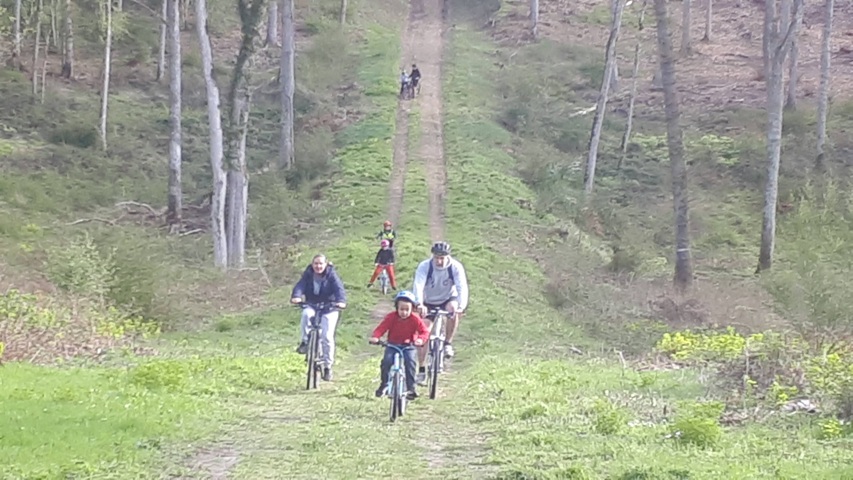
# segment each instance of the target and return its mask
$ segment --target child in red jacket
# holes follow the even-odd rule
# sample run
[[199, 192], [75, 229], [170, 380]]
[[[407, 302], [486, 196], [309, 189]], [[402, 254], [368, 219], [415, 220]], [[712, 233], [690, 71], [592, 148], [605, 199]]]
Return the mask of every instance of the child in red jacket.
[[[423, 320], [415, 311], [417, 304], [414, 294], [408, 291], [401, 291], [394, 298], [396, 311], [389, 313], [373, 331], [369, 340], [372, 345], [378, 343], [380, 338], [387, 332], [388, 336], [387, 342], [400, 347], [403, 351], [406, 375], [406, 380], [409, 400], [413, 400], [417, 397], [416, 388], [416, 347], [421, 346], [428, 340], [430, 332]], [[381, 365], [381, 384], [374, 394], [380, 398], [385, 390], [390, 369], [394, 361], [394, 356], [397, 350], [387, 346]]]

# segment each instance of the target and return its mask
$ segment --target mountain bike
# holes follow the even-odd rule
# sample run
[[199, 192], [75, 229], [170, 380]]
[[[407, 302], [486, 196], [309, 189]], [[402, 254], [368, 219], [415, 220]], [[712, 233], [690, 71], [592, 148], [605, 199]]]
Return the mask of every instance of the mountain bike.
[[406, 346], [391, 344], [385, 341], [380, 340], [376, 345], [393, 348], [395, 350], [394, 361], [389, 371], [387, 384], [385, 388], [384, 395], [388, 396], [391, 400], [390, 421], [393, 422], [398, 418], [404, 415], [408, 401], [407, 394], [406, 376], [403, 350]]
[[401, 99], [406, 100], [410, 100], [414, 98], [414, 91], [413, 86], [411, 81], [403, 85], [402, 93], [400, 96]]
[[387, 295], [389, 287], [390, 280], [386, 270], [387, 269], [383, 268], [379, 277], [380, 289], [383, 295]]
[[318, 380], [323, 368], [321, 346], [320, 348], [321, 320], [323, 314], [339, 308], [335, 307], [333, 302], [319, 302], [315, 303], [307, 302], [302, 302], [294, 306], [303, 309], [306, 307], [313, 307], [315, 314], [309, 320], [309, 330], [306, 355], [307, 372], [306, 377], [306, 390], [315, 389], [318, 387]]
[[428, 354], [427, 355], [427, 381], [430, 399], [435, 399], [437, 394], [438, 375], [443, 370], [444, 358], [445, 333], [446, 320], [449, 312], [439, 308], [435, 308], [428, 311], [427, 317], [433, 319], [433, 323], [430, 334]]

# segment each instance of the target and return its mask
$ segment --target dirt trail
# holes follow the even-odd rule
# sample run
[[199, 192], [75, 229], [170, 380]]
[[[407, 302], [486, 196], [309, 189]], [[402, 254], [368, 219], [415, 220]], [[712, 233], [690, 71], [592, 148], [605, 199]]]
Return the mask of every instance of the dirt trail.
[[444, 153], [442, 118], [442, 61], [444, 37], [443, 32], [444, 0], [412, 0], [409, 29], [418, 33], [417, 41], [413, 42], [411, 50], [404, 50], [404, 59], [408, 65], [416, 62], [422, 74], [420, 94], [416, 100], [420, 109], [420, 141], [418, 157], [425, 165], [429, 199], [429, 226], [431, 241], [444, 240], [444, 202], [446, 195], [446, 171]]

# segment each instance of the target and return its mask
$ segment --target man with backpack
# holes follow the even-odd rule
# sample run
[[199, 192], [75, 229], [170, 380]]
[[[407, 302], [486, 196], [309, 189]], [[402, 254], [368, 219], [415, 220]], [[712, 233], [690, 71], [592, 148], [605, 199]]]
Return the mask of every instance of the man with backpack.
[[[427, 311], [436, 307], [450, 312], [446, 327], [445, 357], [450, 358], [454, 356], [452, 342], [455, 335], [461, 313], [467, 308], [468, 300], [468, 283], [464, 267], [460, 262], [450, 256], [451, 247], [447, 242], [441, 241], [434, 244], [431, 249], [432, 257], [421, 262], [416, 269], [412, 290], [419, 304], [419, 313], [431, 329], [433, 319], [427, 317]], [[422, 384], [426, 381], [425, 365], [428, 348], [424, 346], [419, 349], [419, 363], [418, 382]]]

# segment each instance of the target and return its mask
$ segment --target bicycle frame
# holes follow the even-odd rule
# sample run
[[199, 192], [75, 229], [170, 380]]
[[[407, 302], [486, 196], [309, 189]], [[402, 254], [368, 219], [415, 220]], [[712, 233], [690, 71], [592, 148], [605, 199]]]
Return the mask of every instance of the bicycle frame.
[[393, 422], [405, 413], [407, 402], [406, 373], [405, 374], [404, 355], [403, 350], [406, 346], [395, 345], [381, 340], [377, 345], [385, 347], [389, 347], [395, 350], [394, 361], [388, 373], [388, 379], [386, 385], [384, 394], [391, 399], [390, 421]]
[[385, 268], [383, 268], [379, 277], [380, 287], [383, 295], [387, 295], [388, 291], [390, 279]]
[[321, 323], [321, 319], [323, 315], [337, 309], [332, 302], [302, 302], [295, 305], [301, 309], [308, 307], [314, 308], [315, 313], [309, 320], [308, 348], [305, 357], [307, 368], [306, 390], [314, 389], [318, 388], [318, 380], [322, 367], [320, 336], [322, 328]]
[[447, 311], [439, 308], [434, 308], [428, 312], [427, 317], [432, 318], [433, 322], [430, 333], [427, 357], [427, 380], [429, 387], [429, 399], [435, 399], [437, 394], [437, 388], [438, 374], [442, 371], [444, 359], [443, 354], [445, 342], [445, 329], [447, 317], [451, 314]]

